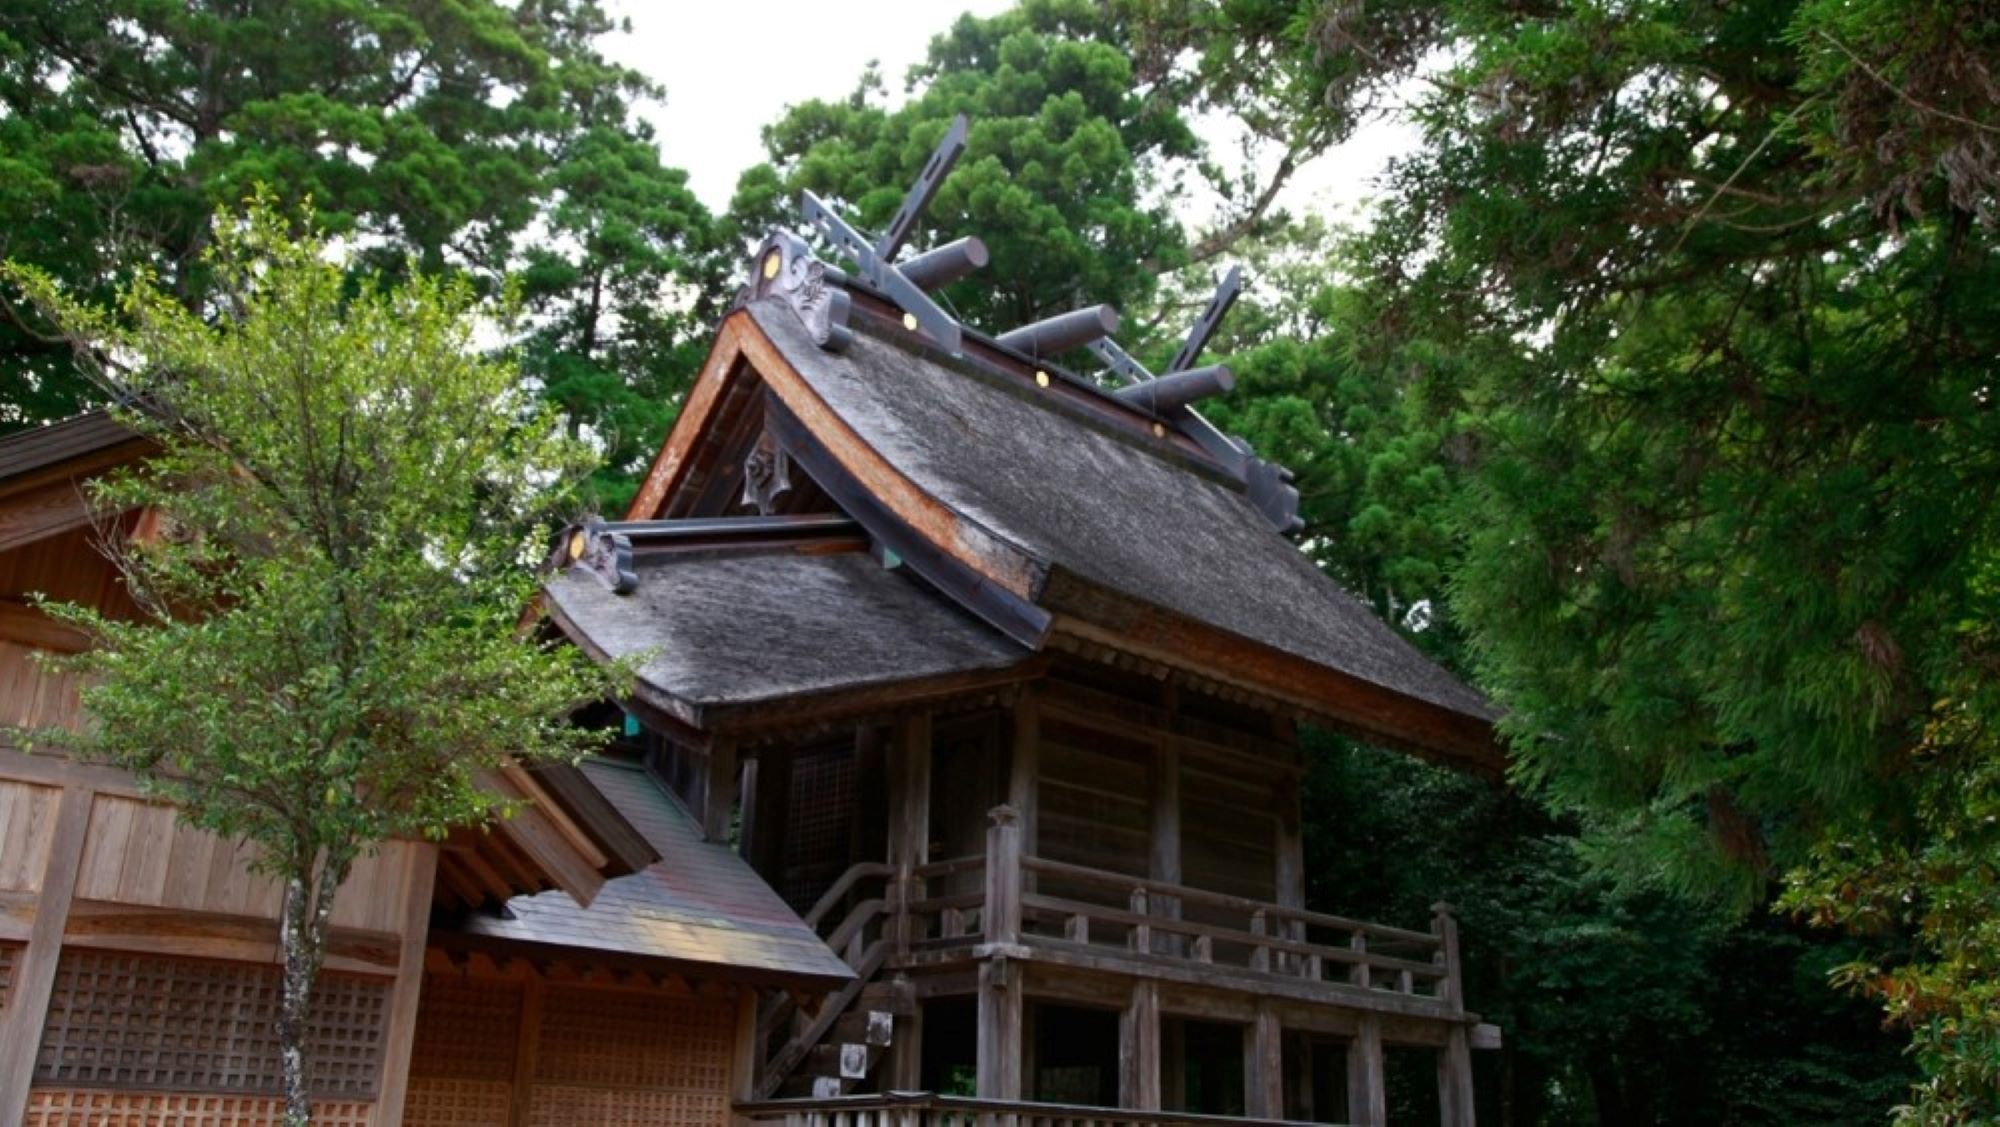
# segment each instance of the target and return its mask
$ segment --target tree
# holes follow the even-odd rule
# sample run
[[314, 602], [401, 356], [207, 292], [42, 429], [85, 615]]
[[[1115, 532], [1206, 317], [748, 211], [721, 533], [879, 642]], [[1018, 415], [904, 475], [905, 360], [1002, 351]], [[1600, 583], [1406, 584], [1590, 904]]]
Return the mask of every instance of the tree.
[[[600, 484], [612, 501], [640, 460], [632, 450], [657, 443], [680, 390], [678, 354], [691, 334], [684, 320], [652, 311], [683, 304], [689, 286], [713, 291], [711, 219], [659, 156], [633, 106], [662, 92], [635, 72], [606, 62], [595, 44], [618, 27], [594, 0], [481, 0], [443, 5], [404, 0], [158, 4], [32, 0], [0, 10], [0, 255], [47, 269], [79, 297], [103, 303], [138, 270], [151, 269], [188, 308], [199, 308], [213, 285], [202, 258], [213, 212], [263, 184], [289, 205], [311, 199], [328, 231], [353, 241], [359, 266], [387, 273], [463, 271], [492, 287], [508, 272], [525, 271], [524, 297], [539, 322], [528, 354], [530, 373], [611, 456]], [[61, 334], [18, 305], [0, 305], [0, 430], [74, 413], [92, 394]]]
[[972, 122], [968, 152], [926, 211], [924, 229], [934, 243], [975, 234], [989, 245], [992, 263], [969, 280], [943, 290], [947, 303], [970, 324], [995, 332], [1096, 301], [1133, 309], [1152, 295], [1156, 276], [1185, 262], [1184, 238], [1168, 204], [1177, 176], [1199, 151], [1195, 136], [1171, 100], [1135, 91], [1133, 65], [1102, 8], [1085, 0], [1033, 0], [989, 20], [963, 16], [931, 44], [927, 60], [909, 74], [910, 99], [893, 110], [884, 105], [881, 78], [871, 69], [845, 102], [810, 101], [793, 107], [764, 133], [772, 162], [744, 173], [730, 212], [739, 227], [754, 231], [776, 225], [799, 226], [791, 203], [804, 188], [842, 205], [849, 220], [868, 228], [886, 224], [956, 113]]
[[47, 274], [13, 263], [6, 274], [78, 344], [83, 365], [122, 401], [143, 405], [119, 416], [161, 445], [159, 456], [94, 488], [105, 512], [150, 511], [162, 535], [112, 539], [114, 558], [144, 618], [122, 622], [73, 605], [49, 609], [92, 634], [96, 648], [69, 661], [85, 676], [86, 732], [38, 734], [132, 770], [194, 827], [258, 845], [260, 867], [282, 883], [283, 996], [279, 1021], [288, 1122], [306, 1123], [310, 1110], [304, 1029], [337, 891], [357, 857], [388, 837], [438, 836], [453, 826], [483, 821], [495, 806], [473, 777], [507, 760], [575, 757], [594, 737], [566, 720], [571, 708], [603, 696], [615, 683], [578, 651], [524, 638], [517, 624], [537, 582], [523, 563], [536, 544], [528, 524], [586, 457], [548, 410], [536, 410], [511, 364], [478, 357], [474, 344], [488, 313], [467, 284], [417, 276], [397, 286], [366, 278], [357, 287], [322, 233], [289, 239], [284, 215], [266, 200], [219, 224], [200, 259], [215, 295], [213, 321], [189, 310], [163, 283], [143, 274], [125, 289], [116, 315], [61, 291]]
[[[1993, 200], [2000, 194], [2000, 27], [1978, 6], [1861, 2], [1526, 7], [1492, 0], [1364, 5], [1302, 1], [1240, 9], [1299, 64], [1343, 56], [1327, 114], [1351, 113], [1371, 91], [1403, 90], [1424, 144], [1394, 166], [1374, 228], [1354, 245], [1371, 348], [1407, 377], [1469, 476], [1453, 522], [1465, 552], [1449, 573], [1453, 611], [1470, 636], [1480, 682], [1507, 707], [1518, 781], [1588, 824], [1601, 858], [1634, 880], [1666, 871], [1683, 891], [1751, 907], [1782, 877], [1826, 920], [1866, 914], [1826, 908], [1823, 892], [1864, 904], [1905, 890], [1944, 927], [1884, 935], [1884, 956], [1948, 978], [1954, 996], [1982, 1005], [1965, 943], [1994, 899], [1958, 887], [1967, 813], [1978, 808], [1990, 743], [1967, 735], [1966, 714], [1990, 724], [1991, 650], [1969, 624], [1991, 623], [2000, 444], [1991, 392], [2000, 345], [2000, 257]], [[2000, 1078], [1986, 1036], [1934, 1025], [1968, 1015], [1904, 1004], [1909, 976], [1852, 975], [1924, 1033], [1922, 1061], [1950, 1085], [1919, 1089], [1915, 1115], [1978, 1116], [2000, 1112]], [[1949, 755], [1925, 737], [1945, 728]]]

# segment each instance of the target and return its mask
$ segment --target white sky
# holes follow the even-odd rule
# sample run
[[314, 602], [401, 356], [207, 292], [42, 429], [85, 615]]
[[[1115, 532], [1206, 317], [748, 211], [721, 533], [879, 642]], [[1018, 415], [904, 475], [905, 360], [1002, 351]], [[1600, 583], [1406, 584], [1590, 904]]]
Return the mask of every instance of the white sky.
[[[612, 36], [604, 45], [610, 57], [650, 76], [666, 88], [666, 103], [646, 111], [658, 134], [664, 162], [688, 170], [693, 191], [715, 212], [726, 208], [740, 172], [763, 158], [759, 132], [789, 105], [814, 98], [836, 98], [849, 94], [868, 60], [879, 60], [891, 96], [900, 96], [905, 70], [922, 59], [931, 37], [946, 30], [961, 11], [990, 16], [1011, 6], [1011, 0], [855, 0], [836, 5], [790, 0], [734, 0], [698, 6], [671, 0], [609, 0], [610, 11], [632, 21], [632, 34]], [[1347, 144], [1299, 171], [1279, 202], [1295, 212], [1319, 211], [1331, 218], [1347, 218], [1371, 193], [1370, 184], [1389, 157], [1412, 141], [1406, 128], [1384, 124], [1365, 128]], [[1219, 156], [1233, 155], [1226, 121], [1197, 123]], [[1206, 217], [1198, 211], [1187, 218], [1198, 226]]]

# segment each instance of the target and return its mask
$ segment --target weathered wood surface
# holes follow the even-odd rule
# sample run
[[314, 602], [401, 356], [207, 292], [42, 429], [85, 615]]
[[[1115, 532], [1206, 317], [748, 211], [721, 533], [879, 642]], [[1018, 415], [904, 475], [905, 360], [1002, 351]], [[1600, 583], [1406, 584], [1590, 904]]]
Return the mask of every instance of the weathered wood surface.
[[62, 948], [63, 934], [88, 837], [94, 793], [86, 787], [66, 787], [56, 802], [55, 820], [39, 883], [39, 897], [26, 948], [16, 963], [5, 1007], [0, 1009], [0, 1127], [20, 1127], [24, 1120], [31, 1079]]

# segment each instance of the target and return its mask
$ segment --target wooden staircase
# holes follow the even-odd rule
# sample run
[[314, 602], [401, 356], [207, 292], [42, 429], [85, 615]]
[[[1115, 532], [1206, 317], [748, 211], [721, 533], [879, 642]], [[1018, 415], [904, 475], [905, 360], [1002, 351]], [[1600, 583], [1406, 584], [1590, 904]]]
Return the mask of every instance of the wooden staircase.
[[[883, 888], [894, 869], [883, 863], [855, 864], [836, 881], [803, 918], [855, 972], [855, 979], [811, 1008], [801, 1008], [790, 995], [776, 996], [759, 1015], [758, 1032], [763, 1066], [756, 1087], [757, 1100], [785, 1097], [826, 1099], [852, 1094], [867, 1080], [892, 1045], [897, 1021], [915, 1014], [914, 996], [907, 979], [878, 980], [891, 946], [881, 926], [887, 917]], [[824, 924], [842, 904], [849, 907], [830, 930]]]

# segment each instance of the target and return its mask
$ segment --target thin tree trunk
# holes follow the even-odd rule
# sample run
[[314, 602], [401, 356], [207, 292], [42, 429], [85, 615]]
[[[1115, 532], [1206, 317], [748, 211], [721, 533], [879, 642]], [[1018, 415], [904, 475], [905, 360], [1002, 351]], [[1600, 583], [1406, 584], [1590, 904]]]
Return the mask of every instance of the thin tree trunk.
[[281, 946], [284, 966], [282, 999], [278, 1024], [287, 1127], [305, 1127], [311, 1122], [310, 1061], [308, 1057], [307, 1034], [313, 991], [323, 960], [335, 895], [351, 864], [346, 860], [326, 860], [324, 854], [296, 867], [287, 883], [281, 919]]

